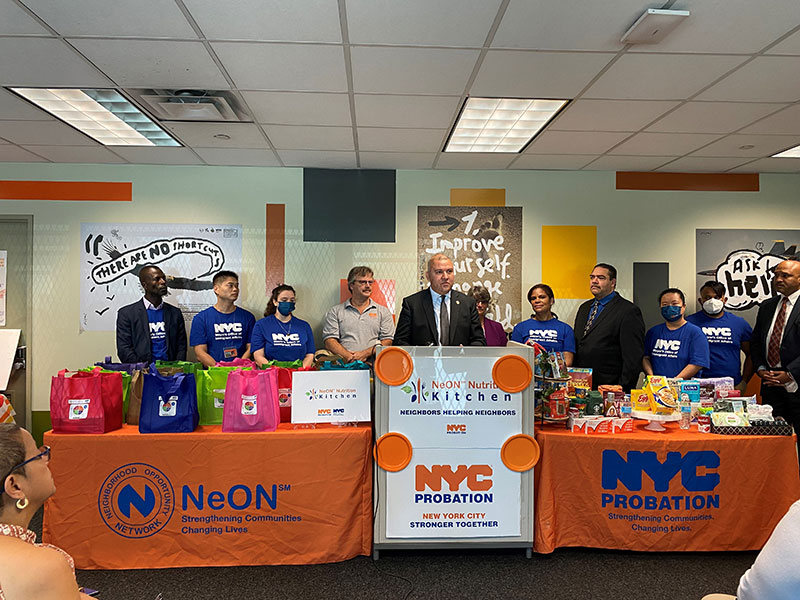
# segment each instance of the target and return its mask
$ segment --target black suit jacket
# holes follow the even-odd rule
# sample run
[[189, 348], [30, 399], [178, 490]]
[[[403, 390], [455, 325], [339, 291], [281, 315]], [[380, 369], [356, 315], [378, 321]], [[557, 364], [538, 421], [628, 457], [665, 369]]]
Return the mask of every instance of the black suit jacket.
[[619, 384], [627, 391], [636, 386], [642, 367], [645, 328], [640, 309], [636, 305], [616, 294], [596, 317], [585, 336], [583, 332], [594, 300], [588, 300], [579, 307], [574, 324], [574, 332], [576, 340], [576, 355], [574, 361], [575, 367], [593, 368], [593, 385]]
[[[784, 296], [779, 295], [764, 302], [760, 305], [751, 340], [751, 353], [753, 364], [755, 368], [765, 367], [770, 370], [767, 359], [768, 347], [767, 335], [776, 311]], [[798, 301], [791, 312], [787, 317], [786, 324], [780, 346], [780, 357], [782, 368], [788, 371], [796, 381], [800, 382], [800, 301]]]
[[[147, 362], [153, 362], [148, 315], [142, 299], [119, 309], [116, 322], [116, 341], [117, 351], [120, 361], [124, 363]], [[166, 335], [168, 360], [185, 360], [187, 351], [187, 340], [184, 319], [180, 309], [162, 301], [164, 309], [164, 320]]]
[[[421, 346], [438, 345], [439, 343], [430, 289], [428, 288], [403, 299], [401, 312], [397, 322], [393, 344], [407, 346]], [[481, 326], [474, 298], [451, 289], [450, 309], [449, 346], [467, 345], [486, 346], [486, 340]]]

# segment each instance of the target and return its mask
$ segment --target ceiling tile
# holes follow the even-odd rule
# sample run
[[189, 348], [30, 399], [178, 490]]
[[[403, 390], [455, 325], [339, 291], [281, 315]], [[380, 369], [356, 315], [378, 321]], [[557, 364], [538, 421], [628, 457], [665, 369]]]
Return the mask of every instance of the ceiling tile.
[[771, 55], [775, 54], [790, 55], [800, 55], [800, 32], [796, 32], [767, 51], [766, 54]]
[[65, 43], [59, 39], [37, 38], [0, 38], [0, 85], [5, 86], [56, 87], [106, 87], [110, 85], [110, 81]]
[[294, 125], [265, 125], [264, 129], [274, 146], [279, 149], [312, 150], [354, 150], [353, 128], [348, 127], [298, 126]]
[[23, 100], [12, 93], [4, 90], [0, 90], [0, 120], [44, 120], [53, 121], [54, 119], [43, 110]]
[[40, 34], [50, 35], [49, 31], [41, 25], [23, 9], [11, 0], [3, 0], [0, 6], [0, 35], [17, 35]]
[[347, 90], [343, 50], [341, 46], [302, 44], [226, 43], [212, 43], [214, 50], [239, 89], [256, 90], [313, 91], [343, 92]]
[[356, 169], [356, 161], [355, 152], [330, 151], [282, 150], [279, 154], [286, 167], [294, 166], [298, 167], [321, 168], [348, 169]]
[[62, 36], [84, 35], [114, 37], [148, 37], [197, 38], [196, 34], [178, 7], [174, 0], [138, 0], [134, 2], [115, 2], [112, 10], [107, 0], [70, 0], [66, 2], [54, 2], [50, 0], [25, 0], [25, 4]]
[[730, 133], [754, 121], [780, 109], [782, 105], [778, 104], [757, 103], [695, 102], [688, 102], [647, 128], [647, 132], [706, 133]]
[[597, 157], [595, 155], [584, 154], [564, 155], [534, 155], [524, 154], [510, 166], [510, 169], [562, 170], [578, 170]]
[[751, 134], [800, 134], [800, 106], [795, 105], [770, 116], [743, 129], [738, 133]]
[[72, 43], [119, 85], [131, 87], [148, 87], [173, 89], [190, 88], [223, 90], [230, 87], [201, 42], [134, 40], [119, 40], [74, 39]]
[[763, 173], [793, 173], [800, 172], [800, 160], [788, 158], [762, 158], [733, 169], [732, 172]]
[[419, 48], [355, 47], [350, 50], [353, 75], [353, 86], [355, 92], [397, 93], [455, 95], [462, 94], [480, 53], [476, 50], [441, 49]]
[[719, 138], [719, 135], [708, 134], [656, 133], [638, 133], [609, 153], [617, 155], [641, 155], [650, 156], [683, 155]]
[[14, 143], [22, 145], [99, 146], [95, 141], [62, 122], [53, 120], [54, 121], [0, 121], [0, 136]]
[[113, 151], [132, 163], [142, 164], [185, 165], [198, 165], [203, 162], [193, 153], [191, 149], [176, 147], [115, 147]]
[[680, 158], [675, 161], [661, 167], [656, 170], [668, 172], [694, 172], [717, 173], [724, 172], [736, 167], [749, 160], [748, 158], [735, 158], [705, 157], [693, 156]]
[[370, 43], [438, 46], [482, 46], [492, 25], [500, 4], [499, 0], [409, 0], [401, 2], [393, 0], [347, 0], [347, 18], [350, 43]]
[[11, 143], [7, 141], [0, 138], [0, 145], [5, 144], [9, 144]]
[[494, 154], [472, 153], [442, 153], [435, 168], [440, 169], [470, 169], [474, 170], [493, 169], [505, 169], [519, 154]]
[[378, 95], [363, 95], [355, 94], [356, 120], [359, 126], [422, 128], [450, 128], [461, 98], [453, 97]]
[[282, 0], [238, 0], [222, 9], [219, 0], [184, 0], [185, 4], [207, 38], [212, 39], [279, 41], [341, 42], [341, 30], [337, 0], [293, 0], [289, 2]]
[[633, 132], [637, 131], [672, 108], [678, 105], [678, 101], [644, 101], [622, 100], [585, 100], [581, 99], [573, 102], [563, 111], [548, 129], [552, 131], [568, 130], [583, 131], [622, 131]]
[[259, 123], [281, 124], [332, 125], [351, 126], [352, 122], [348, 95], [344, 94], [254, 91], [241, 93]]
[[36, 145], [34, 146], [25, 146], [26, 149], [54, 162], [61, 163], [82, 163], [87, 164], [110, 163], [121, 163], [126, 162], [114, 154], [104, 147], [76, 146], [60, 146]]
[[590, 154], [597, 155], [605, 152], [629, 136], [629, 133], [619, 132], [584, 132], [562, 131], [545, 131], [525, 150], [525, 154]]
[[[162, 122], [163, 126], [174, 133], [183, 143], [191, 147], [216, 148], [269, 148], [266, 140], [256, 125], [241, 123], [194, 123]], [[222, 135], [229, 136], [230, 139], [218, 139], [213, 136]]]
[[47, 162], [44, 158], [35, 155], [19, 147], [11, 145], [0, 145], [0, 162]]
[[698, 96], [697, 99], [708, 100], [763, 102], [793, 102], [800, 99], [800, 78], [788, 75], [800, 72], [800, 56], [794, 57], [761, 56], [756, 58]]
[[584, 96], [590, 98], [633, 99], [654, 99], [663, 100], [688, 98], [745, 60], [738, 56], [625, 54], [587, 90]]
[[380, 152], [368, 152], [361, 151], [359, 153], [361, 168], [366, 169], [430, 169], [436, 156], [436, 153]]
[[[756, 2], [732, 2], [728, 0], [679, 0], [668, 7], [677, 10], [690, 10], [690, 15], [657, 46], [657, 52], [730, 53], [753, 54], [798, 25], [798, 10], [796, 0], [770, 0], [767, 11], [764, 4]], [[634, 51], [649, 51], [647, 44], [633, 47]]]
[[584, 170], [611, 171], [650, 171], [667, 162], [674, 159], [674, 156], [607, 156], [601, 156], [601, 157], [584, 167]]
[[661, 7], [664, 2], [644, 3], [639, 0], [616, 0], [612, 2], [587, 2], [583, 0], [511, 0], [492, 43], [493, 47], [523, 48], [553, 50], [568, 49], [617, 51], [623, 47], [619, 40], [622, 35], [647, 7]]
[[[763, 157], [771, 155], [800, 144], [800, 136], [777, 136], [746, 134], [736, 134], [725, 137], [695, 152], [692, 156], [731, 157]], [[742, 148], [742, 146], [752, 146], [752, 148]]]
[[437, 153], [441, 148], [448, 130], [438, 129], [406, 129], [372, 128], [359, 127], [358, 131], [359, 149], [363, 151], [404, 152], [416, 153], [421, 152], [428, 152]]
[[207, 163], [211, 165], [242, 166], [265, 166], [269, 167], [280, 166], [279, 162], [271, 150], [249, 149], [214, 148], [196, 148], [195, 150], [202, 158]]
[[574, 98], [615, 55], [603, 53], [561, 53], [489, 50], [468, 93], [473, 96], [547, 98]]

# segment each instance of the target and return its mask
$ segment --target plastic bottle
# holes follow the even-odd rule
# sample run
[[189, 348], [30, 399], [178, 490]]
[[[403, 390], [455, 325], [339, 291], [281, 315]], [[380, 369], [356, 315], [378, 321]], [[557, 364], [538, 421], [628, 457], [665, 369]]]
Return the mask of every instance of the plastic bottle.
[[691, 403], [689, 399], [688, 395], [684, 394], [681, 396], [680, 409], [680, 429], [684, 430], [688, 430], [690, 428], [691, 420]]

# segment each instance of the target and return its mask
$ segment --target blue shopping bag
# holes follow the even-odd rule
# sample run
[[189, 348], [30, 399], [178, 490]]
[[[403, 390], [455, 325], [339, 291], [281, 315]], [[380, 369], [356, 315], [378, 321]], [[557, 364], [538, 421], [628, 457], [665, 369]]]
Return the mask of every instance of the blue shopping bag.
[[199, 421], [195, 375], [191, 373], [178, 373], [172, 376], [164, 376], [159, 373], [155, 365], [151, 365], [150, 371], [144, 374], [141, 409], [139, 423], [139, 433], [185, 433], [193, 431], [197, 428]]

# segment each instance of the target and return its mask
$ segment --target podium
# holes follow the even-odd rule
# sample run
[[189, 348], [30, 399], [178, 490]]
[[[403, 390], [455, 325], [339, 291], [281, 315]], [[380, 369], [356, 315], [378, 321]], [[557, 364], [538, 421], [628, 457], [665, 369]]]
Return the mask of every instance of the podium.
[[532, 348], [520, 347], [382, 347], [375, 361], [375, 461], [374, 503], [375, 511], [373, 557], [377, 560], [381, 549], [519, 547], [531, 554], [533, 538], [534, 467], [540, 454], [534, 438]]

